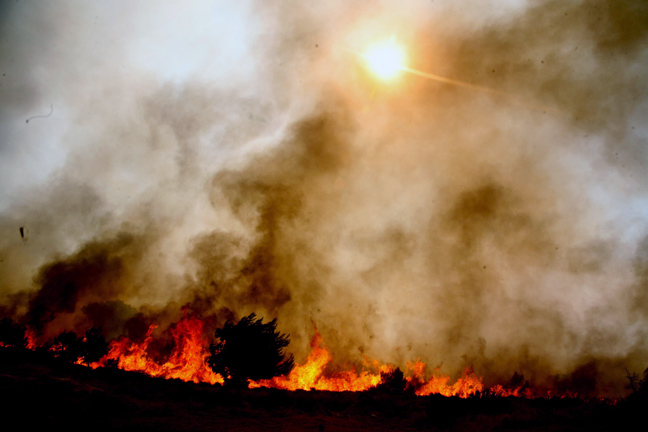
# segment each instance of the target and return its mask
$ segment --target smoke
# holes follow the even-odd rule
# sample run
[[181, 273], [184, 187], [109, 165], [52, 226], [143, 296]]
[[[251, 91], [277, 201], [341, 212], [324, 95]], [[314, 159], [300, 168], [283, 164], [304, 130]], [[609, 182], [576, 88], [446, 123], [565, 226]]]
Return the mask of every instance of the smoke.
[[[369, 357], [400, 365], [417, 357], [454, 375], [470, 364], [489, 381], [507, 380], [515, 370], [535, 380], [596, 391], [621, 391], [625, 371], [646, 368], [647, 214], [645, 186], [648, 37], [648, 7], [639, 1], [504, 2], [496, 8], [479, 1], [403, 3], [386, 1], [306, 3], [241, 2], [236, 6], [197, 1], [182, 7], [163, 2], [156, 6], [59, 4], [55, 6], [5, 4], [0, 31], [0, 121], [1, 125], [0, 274], [3, 314], [21, 319], [46, 336], [101, 325], [108, 336], [144, 334], [148, 321], [165, 326], [179, 318], [183, 306], [221, 322], [254, 312], [269, 319], [277, 317], [280, 330], [291, 334], [290, 350], [303, 359], [315, 323], [339, 365]], [[372, 42], [393, 36], [408, 49], [412, 68], [495, 90], [486, 93], [405, 74], [390, 82], [376, 82], [355, 54]], [[50, 111], [54, 114], [25, 123], [26, 118]]]

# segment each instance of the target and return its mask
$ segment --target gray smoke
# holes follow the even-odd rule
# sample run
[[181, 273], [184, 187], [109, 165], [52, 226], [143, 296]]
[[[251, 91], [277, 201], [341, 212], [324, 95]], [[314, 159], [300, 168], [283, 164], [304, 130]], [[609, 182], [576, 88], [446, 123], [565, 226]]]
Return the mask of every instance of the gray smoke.
[[[367, 356], [399, 365], [418, 358], [454, 376], [469, 364], [491, 384], [508, 380], [515, 370], [539, 383], [613, 394], [623, 391], [625, 371], [647, 367], [648, 275], [646, 183], [648, 91], [648, 6], [642, 1], [506, 1], [496, 7], [480, 1], [384, 2], [242, 2], [236, 7], [197, 1], [182, 7], [163, 2], [154, 7], [116, 3], [100, 5], [5, 3], [0, 30], [1, 215], [0, 286], [4, 314], [19, 318], [47, 336], [100, 324], [108, 335], [141, 334], [150, 320], [167, 325], [180, 317], [183, 305], [220, 322], [254, 312], [269, 319], [277, 317], [281, 331], [292, 334], [290, 350], [303, 360], [316, 323], [339, 368]], [[392, 82], [379, 82], [367, 71], [358, 55], [369, 43], [393, 36], [409, 50], [409, 67], [490, 89], [484, 92], [404, 73]], [[47, 114], [53, 104], [53, 115], [24, 122], [32, 115]]]

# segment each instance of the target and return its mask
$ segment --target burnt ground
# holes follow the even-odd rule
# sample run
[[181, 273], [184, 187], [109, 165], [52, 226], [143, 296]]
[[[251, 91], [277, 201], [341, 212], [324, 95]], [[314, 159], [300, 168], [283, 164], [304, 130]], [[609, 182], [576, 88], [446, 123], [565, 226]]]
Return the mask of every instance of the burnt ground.
[[437, 396], [421, 397], [377, 391], [354, 393], [313, 392], [301, 391], [292, 392], [270, 389], [232, 391], [218, 386], [152, 378], [145, 375], [109, 368], [93, 370], [86, 367], [62, 362], [42, 353], [1, 349], [0, 354], [0, 389], [3, 401], [1, 407], [3, 423], [20, 425], [20, 430], [66, 430], [221, 431], [447, 431], [593, 431], [632, 430], [638, 428], [632, 423], [639, 419], [643, 431], [648, 406], [645, 400], [626, 399], [615, 404], [595, 400], [587, 401], [572, 399], [537, 399], [478, 397], [463, 399]]

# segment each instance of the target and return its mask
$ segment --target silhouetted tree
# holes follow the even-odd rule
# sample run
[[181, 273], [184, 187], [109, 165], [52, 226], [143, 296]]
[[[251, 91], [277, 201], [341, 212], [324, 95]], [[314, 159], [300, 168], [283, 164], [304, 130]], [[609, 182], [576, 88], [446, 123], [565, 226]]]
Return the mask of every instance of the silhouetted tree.
[[83, 338], [77, 336], [75, 332], [69, 331], [63, 332], [47, 344], [45, 348], [56, 357], [69, 362], [76, 362], [80, 361], [85, 364], [89, 364], [97, 361], [105, 355], [108, 351], [108, 345], [100, 327], [93, 327], [86, 332]]
[[265, 324], [253, 313], [234, 324], [230, 320], [220, 329], [216, 330], [215, 335], [218, 340], [210, 346], [210, 355], [208, 362], [213, 371], [222, 375], [227, 385], [238, 387], [246, 386], [248, 379], [254, 380], [265, 379], [289, 373], [294, 365], [294, 359], [292, 355], [286, 356], [283, 349], [289, 344], [289, 336], [276, 331], [276, 319]]
[[82, 339], [77, 336], [73, 331], [65, 331], [61, 333], [48, 343], [44, 347], [56, 357], [62, 360], [70, 362], [76, 362], [82, 355]]
[[644, 397], [648, 396], [648, 367], [643, 373], [643, 379], [639, 374], [635, 372], [631, 372], [626, 369], [626, 376], [629, 382], [627, 386], [633, 392], [631, 393], [640, 395]]
[[379, 391], [383, 391], [387, 393], [391, 393], [398, 394], [404, 393], [407, 387], [407, 382], [405, 378], [403, 373], [400, 368], [397, 368], [387, 372], [381, 372], [381, 383], [375, 388]]
[[618, 425], [618, 430], [646, 430], [646, 408], [648, 405], [648, 368], [643, 371], [643, 377], [639, 374], [635, 372], [631, 372], [626, 369], [626, 376], [629, 382], [627, 386], [632, 392], [625, 398], [619, 406], [619, 419]]
[[12, 319], [4, 317], [0, 321], [0, 346], [4, 347], [21, 348], [25, 348], [26, 344], [25, 327], [15, 323]]
[[81, 344], [81, 355], [85, 364], [88, 364], [99, 361], [108, 351], [108, 345], [100, 327], [93, 327], [86, 332]]

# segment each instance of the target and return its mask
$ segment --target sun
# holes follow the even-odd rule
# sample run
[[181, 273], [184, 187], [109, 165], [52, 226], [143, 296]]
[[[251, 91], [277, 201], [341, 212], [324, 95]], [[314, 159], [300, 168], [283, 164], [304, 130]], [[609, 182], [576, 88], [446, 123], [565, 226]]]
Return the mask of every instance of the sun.
[[395, 42], [393, 37], [392, 39], [371, 45], [363, 55], [368, 67], [375, 75], [384, 80], [388, 80], [397, 76], [404, 66], [405, 60], [405, 51]]

